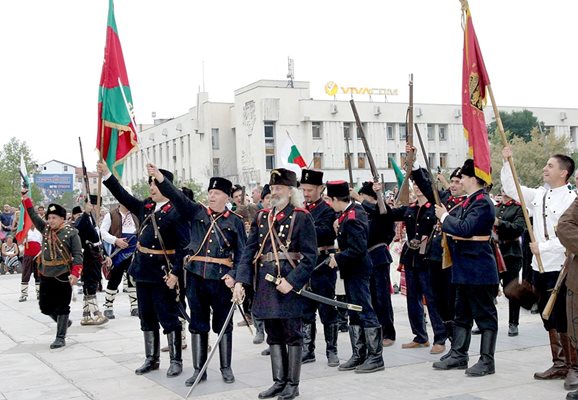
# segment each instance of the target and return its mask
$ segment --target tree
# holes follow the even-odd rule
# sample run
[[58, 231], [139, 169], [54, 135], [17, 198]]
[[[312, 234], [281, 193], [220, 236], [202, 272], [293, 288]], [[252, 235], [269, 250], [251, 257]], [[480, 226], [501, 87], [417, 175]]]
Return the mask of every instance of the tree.
[[65, 208], [67, 212], [71, 212], [73, 207], [77, 204], [77, 200], [80, 194], [81, 193], [77, 190], [73, 190], [75, 191], [71, 191], [63, 192], [59, 197], [55, 198], [53, 202], [60, 205]]
[[[20, 157], [23, 156], [26, 165], [27, 171], [30, 176], [35, 172], [37, 166], [36, 162], [32, 159], [31, 151], [26, 142], [18, 140], [16, 137], [12, 137], [3, 147], [0, 153], [0, 204], [9, 204], [15, 207], [20, 201], [20, 194], [22, 182], [19, 174], [20, 164]], [[35, 195], [37, 200], [41, 200], [36, 191]]]
[[131, 186], [131, 189], [133, 196], [139, 199], [144, 199], [150, 196], [150, 192], [149, 187], [147, 180], [141, 178], [138, 182]]
[[[193, 191], [196, 200], [202, 203], [206, 203], [207, 199], [207, 195], [201, 184], [200, 184], [194, 180], [181, 180], [177, 178], [173, 182], [176, 187], [180, 188], [184, 186], [187, 187]], [[132, 195], [138, 198], [143, 199], [150, 196], [150, 192], [148, 182], [148, 180], [142, 179], [135, 184], [131, 186]]]
[[[564, 136], [557, 136], [554, 134], [548, 134], [544, 135], [539, 132], [538, 128], [534, 128], [531, 132], [529, 142], [520, 137], [514, 137], [508, 132], [509, 140], [513, 153], [515, 167], [521, 184], [528, 187], [536, 187], [541, 186], [543, 182], [542, 175], [542, 170], [550, 156], [557, 153], [568, 154], [568, 138]], [[502, 144], [498, 133], [492, 135], [490, 142], [492, 163], [492, 180], [494, 184], [494, 192], [499, 191], [501, 187], [500, 176], [500, 172], [503, 164], [502, 155]]]
[[[520, 137], [526, 142], [531, 141], [531, 133], [534, 128], [538, 128], [542, 132], [544, 132], [544, 123], [538, 120], [531, 111], [527, 110], [521, 111], [513, 111], [512, 113], [502, 112], [499, 113], [505, 131], [510, 132], [515, 137]], [[488, 132], [495, 132], [497, 129], [497, 125], [495, 121], [488, 125]]]

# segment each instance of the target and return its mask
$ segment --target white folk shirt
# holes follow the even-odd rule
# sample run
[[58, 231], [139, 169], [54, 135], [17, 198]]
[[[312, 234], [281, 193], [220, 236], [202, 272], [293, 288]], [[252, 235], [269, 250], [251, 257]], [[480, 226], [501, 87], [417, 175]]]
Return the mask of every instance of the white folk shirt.
[[[100, 228], [101, 235], [104, 241], [110, 244], [114, 245], [117, 238], [113, 235], [109, 233], [111, 225], [111, 216], [108, 212], [104, 217], [102, 222]], [[132, 234], [136, 233], [136, 227], [134, 221], [130, 212], [124, 213], [119, 210], [121, 215], [122, 227], [122, 233]]]
[[[522, 193], [528, 210], [533, 219], [533, 230], [536, 241], [539, 245], [540, 255], [545, 272], [561, 271], [565, 258], [565, 248], [560, 242], [556, 234], [556, 230], [559, 218], [573, 202], [577, 195], [575, 191], [569, 189], [567, 185], [562, 186], [554, 189], [543, 187], [534, 189], [522, 186]], [[510, 167], [508, 162], [504, 162], [501, 172], [501, 180], [504, 191], [509, 197], [519, 201], [518, 195]], [[535, 271], [538, 271], [536, 257], [532, 258], [532, 266]], [[547, 232], [549, 239], [545, 238]]]

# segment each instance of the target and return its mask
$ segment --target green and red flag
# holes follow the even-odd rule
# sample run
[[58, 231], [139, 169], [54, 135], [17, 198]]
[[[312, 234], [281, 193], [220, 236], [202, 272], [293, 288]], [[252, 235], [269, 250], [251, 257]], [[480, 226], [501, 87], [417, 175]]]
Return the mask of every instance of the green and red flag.
[[132, 107], [132, 98], [120, 41], [114, 15], [114, 7], [113, 0], [109, 0], [109, 7], [104, 58], [99, 90], [97, 148], [112, 173], [120, 179], [123, 173], [124, 161], [129, 155], [137, 149], [137, 141], [136, 130], [131, 119], [128, 109]]
[[464, 132], [469, 144], [469, 156], [474, 159], [475, 175], [490, 185], [491, 182], [491, 164], [489, 140], [483, 110], [486, 104], [486, 88], [490, 83], [474, 28], [469, 8], [465, 2], [464, 46], [463, 51], [462, 104], [462, 117]]
[[285, 142], [279, 153], [281, 158], [281, 162], [283, 166], [287, 169], [294, 171], [299, 177], [301, 173], [301, 169], [306, 167], [307, 165], [297, 147], [291, 138], [288, 134]]
[[404, 178], [404, 174], [400, 168], [395, 161], [394, 157], [389, 157], [389, 161], [395, 174], [398, 187], [400, 189], [403, 184]]

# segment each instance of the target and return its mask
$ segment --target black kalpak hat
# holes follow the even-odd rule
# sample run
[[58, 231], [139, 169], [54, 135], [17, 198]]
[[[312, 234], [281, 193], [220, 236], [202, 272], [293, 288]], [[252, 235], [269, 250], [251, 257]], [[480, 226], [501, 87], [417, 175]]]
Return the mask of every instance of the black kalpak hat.
[[297, 178], [295, 172], [283, 168], [279, 168], [271, 171], [271, 173], [269, 185], [283, 185], [293, 187], [298, 187]]
[[[172, 173], [168, 171], [163, 169], [159, 169], [162, 175], [172, 183], [174, 177]], [[148, 181], [149, 185], [151, 184], [154, 178], [151, 176], [149, 176]]]
[[335, 181], [328, 181], [326, 185], [327, 187], [327, 196], [333, 198], [341, 198], [349, 196], [349, 185], [346, 181], [342, 180], [337, 180]]
[[456, 178], [460, 179], [461, 177], [461, 168], [459, 167], [455, 169], [450, 176], [450, 180], [454, 178]]
[[217, 189], [223, 192], [229, 196], [231, 196], [232, 192], [232, 188], [233, 186], [232, 182], [227, 179], [219, 177], [213, 177], [211, 178], [210, 178], [208, 190]]
[[72, 215], [74, 215], [82, 213], [82, 210], [80, 206], [75, 206], [72, 210]]
[[269, 184], [265, 184], [261, 193], [261, 200], [265, 200], [264, 199], [267, 195], [271, 193], [270, 186]]
[[233, 184], [230, 193], [230, 195], [232, 195], [236, 192], [238, 191], [242, 191], [243, 190], [243, 186], [239, 184], [235, 184], [234, 186]]
[[369, 181], [362, 183], [362, 187], [359, 189], [358, 193], [367, 195], [375, 199], [377, 199], [377, 195], [373, 189], [373, 182]]
[[52, 214], [59, 216], [65, 219], [67, 214], [66, 209], [58, 204], [52, 203], [48, 206], [46, 213], [46, 215], [47, 219], [49, 215]]
[[323, 185], [323, 173], [322, 171], [306, 169], [302, 169], [302, 171], [300, 183], [303, 184], [309, 184], [319, 186]]
[[462, 167], [461, 168], [461, 175], [464, 175], [470, 177], [476, 177], [475, 173], [474, 160], [472, 159], [466, 159]]

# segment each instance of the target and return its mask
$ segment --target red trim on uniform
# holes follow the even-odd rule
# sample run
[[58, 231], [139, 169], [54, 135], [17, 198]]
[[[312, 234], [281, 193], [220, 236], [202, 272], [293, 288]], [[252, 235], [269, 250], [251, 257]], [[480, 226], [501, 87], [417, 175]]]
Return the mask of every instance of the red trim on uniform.
[[76, 265], [73, 265], [71, 269], [71, 274], [75, 276], [76, 278], [80, 278], [82, 271], [82, 265], [80, 264]]
[[484, 194], [482, 193], [481, 193], [476, 196], [476, 200], [480, 200], [484, 198]]
[[303, 212], [309, 214], [309, 211], [308, 210], [304, 208], [299, 208], [297, 207], [293, 209], [296, 211], [298, 211]]

